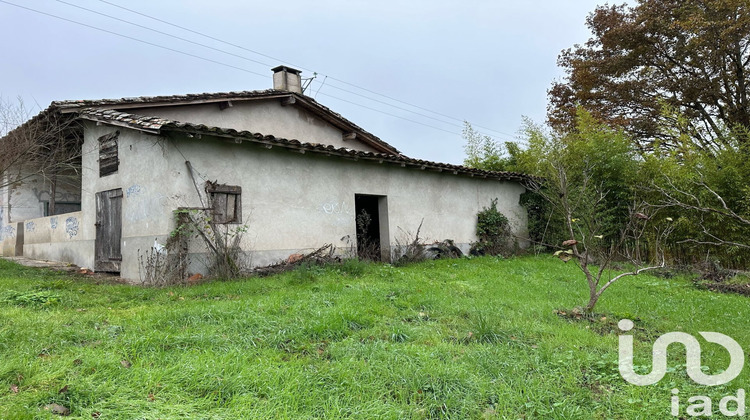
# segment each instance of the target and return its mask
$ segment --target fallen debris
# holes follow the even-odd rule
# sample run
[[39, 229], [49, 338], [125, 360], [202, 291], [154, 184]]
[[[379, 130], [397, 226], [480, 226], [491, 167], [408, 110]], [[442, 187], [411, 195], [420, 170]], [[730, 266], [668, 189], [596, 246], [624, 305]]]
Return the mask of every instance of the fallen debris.
[[251, 270], [250, 274], [262, 277], [281, 273], [293, 270], [304, 263], [309, 263], [317, 265], [321, 265], [342, 262], [341, 257], [335, 255], [335, 247], [331, 244], [327, 244], [312, 252], [305, 254], [293, 254], [283, 261], [278, 263], [262, 267], [257, 267]]

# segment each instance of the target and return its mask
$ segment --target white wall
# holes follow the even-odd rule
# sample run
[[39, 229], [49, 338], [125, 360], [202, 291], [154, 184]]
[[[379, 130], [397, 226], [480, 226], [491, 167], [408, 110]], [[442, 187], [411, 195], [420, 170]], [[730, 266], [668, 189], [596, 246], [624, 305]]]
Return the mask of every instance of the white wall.
[[[527, 213], [518, 203], [524, 188], [517, 183], [426, 171], [364, 161], [352, 161], [274, 148], [270, 150], [251, 144], [236, 144], [213, 138], [191, 139], [179, 136], [170, 139], [120, 128], [119, 149], [121, 163], [118, 173], [100, 178], [94, 150], [99, 136], [112, 132], [116, 128], [89, 124], [86, 131], [84, 152], [84, 176], [83, 216], [79, 234], [83, 240], [93, 240], [95, 236], [95, 192], [118, 188], [123, 189], [123, 259], [121, 277], [133, 279], [138, 277], [138, 253], [147, 251], [156, 239], [163, 244], [174, 227], [172, 211], [180, 207], [200, 207], [201, 203], [185, 163], [188, 159], [195, 169], [198, 188], [203, 192], [205, 180], [242, 187], [242, 212], [249, 229], [242, 248], [250, 251], [255, 265], [269, 264], [294, 253], [309, 251], [329, 242], [342, 249], [354, 246], [355, 233], [354, 194], [387, 195], [390, 241], [395, 244], [400, 228], [414, 232], [424, 218], [421, 236], [428, 240], [452, 239], [465, 246], [475, 240], [476, 213], [494, 198], [498, 198], [499, 208], [511, 221], [518, 234], [525, 235]], [[91, 259], [87, 266], [93, 266], [93, 247]]]
[[[526, 236], [526, 211], [518, 203], [524, 188], [517, 183], [434, 172], [366, 161], [357, 161], [274, 148], [269, 149], [250, 143], [239, 144], [205, 136], [199, 139], [173, 134], [158, 136], [127, 129], [87, 123], [84, 137], [82, 171], [82, 212], [68, 216], [76, 218], [77, 228], [74, 238], [61, 229], [65, 217], [34, 219], [32, 229], [26, 226], [27, 241], [23, 251], [34, 258], [70, 261], [85, 267], [94, 268], [94, 252], [97, 192], [120, 188], [123, 192], [122, 249], [123, 257], [121, 278], [138, 280], [138, 255], [147, 252], [156, 240], [164, 244], [174, 228], [173, 211], [181, 207], [202, 207], [201, 201], [184, 161], [189, 160], [194, 168], [197, 188], [204, 195], [204, 183], [208, 180], [242, 187], [242, 212], [248, 229], [243, 244], [256, 266], [273, 263], [294, 253], [307, 252], [329, 242], [343, 251], [356, 245], [355, 193], [387, 196], [389, 242], [393, 245], [402, 233], [401, 229], [414, 233], [423, 219], [421, 237], [429, 241], [451, 239], [465, 248], [475, 240], [476, 213], [497, 197], [500, 210], [510, 219], [517, 235]], [[118, 172], [104, 177], [99, 177], [98, 158], [98, 137], [116, 131], [122, 132], [118, 140], [120, 164]], [[11, 237], [0, 248], [8, 248], [16, 242]]]
[[[2, 210], [5, 223], [12, 223], [19, 222], [34, 218], [44, 217], [45, 203], [50, 201], [50, 181], [41, 175], [23, 176], [23, 181], [15, 185], [5, 188], [1, 194], [2, 200]], [[56, 189], [56, 201], [61, 202], [80, 202], [81, 193], [78, 175], [71, 177], [66, 177], [59, 181]]]
[[24, 257], [35, 259], [69, 262], [84, 267], [88, 267], [89, 257], [90, 252], [93, 248], [93, 242], [84, 240], [79, 234], [81, 222], [83, 218], [82, 212], [74, 212], [60, 215], [28, 220], [23, 223], [24, 231], [24, 240], [23, 253]]
[[298, 106], [293, 105], [281, 106], [281, 99], [242, 101], [233, 101], [233, 106], [223, 110], [219, 110], [219, 103], [197, 105], [127, 109], [128, 113], [153, 116], [179, 121], [218, 127], [271, 135], [289, 140], [296, 139], [304, 142], [325, 144], [365, 151], [377, 151], [357, 140], [342, 140], [342, 131]]

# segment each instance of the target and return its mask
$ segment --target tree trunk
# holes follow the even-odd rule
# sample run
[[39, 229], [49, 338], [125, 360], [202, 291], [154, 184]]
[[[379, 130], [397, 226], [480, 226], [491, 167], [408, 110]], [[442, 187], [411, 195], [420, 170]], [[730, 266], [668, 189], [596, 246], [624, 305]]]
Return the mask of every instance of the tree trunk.
[[48, 216], [52, 216], [56, 214], [55, 210], [56, 204], [57, 175], [53, 174], [51, 178], [50, 192], [50, 196], [48, 208]]
[[589, 301], [587, 304], [585, 308], [585, 313], [589, 313], [593, 312], [593, 310], [600, 296], [598, 293], [592, 293], [591, 292]]

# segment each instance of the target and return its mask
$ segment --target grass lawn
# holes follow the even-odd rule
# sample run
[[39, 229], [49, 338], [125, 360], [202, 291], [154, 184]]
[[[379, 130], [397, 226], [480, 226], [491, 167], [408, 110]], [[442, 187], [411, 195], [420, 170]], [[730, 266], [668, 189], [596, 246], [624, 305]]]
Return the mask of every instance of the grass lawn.
[[[686, 278], [628, 277], [608, 290], [599, 302], [596, 321], [571, 321], [557, 315], [554, 310], [584, 304], [588, 291], [577, 267], [547, 256], [506, 259], [485, 258], [433, 261], [402, 268], [351, 262], [337, 268], [310, 268], [274, 277], [161, 289], [116, 285], [96, 285], [90, 280], [18, 266], [0, 259], [0, 419], [59, 418], [43, 409], [52, 402], [70, 408], [70, 417], [110, 419], [259, 418], [459, 419], [476, 418], [607, 419], [670, 418], [671, 388], [680, 388], [683, 417], [688, 396], [707, 395], [714, 399], [714, 414], [718, 414], [719, 398], [750, 386], [749, 369], [728, 385], [706, 388], [692, 383], [684, 372], [684, 352], [676, 345], [670, 357], [670, 372], [660, 383], [645, 388], [627, 384], [618, 374], [618, 319], [636, 319], [636, 364], [650, 372], [652, 342], [660, 334], [671, 331], [715, 331], [728, 334], [750, 351], [749, 298], [698, 290]], [[728, 355], [719, 345], [703, 343], [703, 360], [713, 374], [728, 365]]]

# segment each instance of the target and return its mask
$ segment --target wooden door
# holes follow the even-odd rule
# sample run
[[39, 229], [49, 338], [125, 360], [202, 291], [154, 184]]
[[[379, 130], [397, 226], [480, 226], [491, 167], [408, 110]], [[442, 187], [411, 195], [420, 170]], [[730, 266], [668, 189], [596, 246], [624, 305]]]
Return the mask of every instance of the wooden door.
[[96, 219], [95, 266], [95, 271], [114, 272], [119, 273], [122, 259], [121, 250], [122, 226], [121, 214], [123, 193], [121, 189], [116, 189], [97, 193], [96, 196], [96, 206], [97, 210]]
[[22, 222], [17, 223], [16, 233], [15, 256], [23, 256], [23, 248], [25, 240], [25, 236], [24, 223]]

